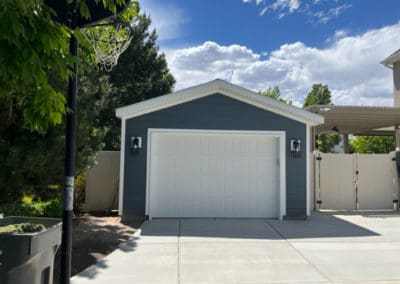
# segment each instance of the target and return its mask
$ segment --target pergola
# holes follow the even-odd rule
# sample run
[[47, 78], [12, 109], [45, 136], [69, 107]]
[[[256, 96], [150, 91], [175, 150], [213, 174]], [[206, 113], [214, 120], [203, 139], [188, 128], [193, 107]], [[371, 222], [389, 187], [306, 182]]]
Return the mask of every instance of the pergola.
[[396, 149], [400, 148], [400, 107], [361, 106], [347, 106], [325, 105], [314, 105], [307, 108], [310, 111], [318, 114], [324, 116], [325, 120], [323, 124], [314, 127], [314, 134], [325, 133], [336, 133], [344, 135], [343, 136], [344, 153], [348, 153], [349, 147], [348, 135], [351, 134], [355, 135], [378, 136], [395, 136], [396, 144]]

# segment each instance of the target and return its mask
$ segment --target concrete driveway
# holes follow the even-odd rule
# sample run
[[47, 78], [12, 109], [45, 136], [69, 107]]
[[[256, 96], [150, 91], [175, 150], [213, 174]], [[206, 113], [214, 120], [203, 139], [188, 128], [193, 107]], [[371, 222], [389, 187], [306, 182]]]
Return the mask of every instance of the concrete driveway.
[[129, 241], [104, 259], [73, 278], [72, 284], [97, 283], [263, 283], [400, 283], [400, 215], [389, 213], [371, 213], [365, 214], [353, 213], [339, 214], [315, 214], [306, 221], [250, 220], [237, 219], [161, 220], [146, 221], [133, 239]]

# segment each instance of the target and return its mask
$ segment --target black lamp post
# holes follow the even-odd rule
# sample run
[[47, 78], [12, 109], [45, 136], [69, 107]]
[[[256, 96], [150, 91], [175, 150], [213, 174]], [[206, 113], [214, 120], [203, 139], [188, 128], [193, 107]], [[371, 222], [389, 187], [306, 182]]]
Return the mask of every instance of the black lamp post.
[[[76, 59], [72, 67], [72, 73], [69, 79], [68, 86], [68, 95], [67, 104], [68, 110], [66, 118], [66, 136], [64, 180], [63, 209], [62, 228], [61, 259], [61, 273], [60, 277], [61, 284], [70, 284], [71, 268], [72, 234], [73, 200], [74, 187], [75, 165], [76, 131], [76, 119], [77, 107], [76, 100], [77, 96], [78, 68], [77, 58], [78, 54], [78, 40], [72, 32], [69, 47], [71, 55]], [[65, 0], [61, 1], [57, 0], [45, 0], [44, 3], [53, 9], [56, 13], [54, 20], [68, 26], [73, 31], [77, 29], [94, 25], [99, 22], [116, 15], [104, 8], [100, 0], [98, 4], [93, 0], [85, 0], [91, 16], [90, 19], [83, 18], [76, 9], [76, 3], [69, 3]], [[117, 15], [125, 10], [129, 4], [131, 0], [126, 0], [124, 5], [117, 5]]]
[[[72, 228], [73, 206], [74, 183], [75, 165], [76, 132], [76, 116], [77, 106], [76, 102], [77, 92], [78, 70], [78, 63], [75, 61], [72, 68], [72, 75], [69, 79], [68, 88], [68, 97], [67, 104], [69, 111], [67, 112], [66, 123], [65, 159], [64, 170], [64, 184], [63, 207], [62, 237], [61, 248], [61, 271], [60, 278], [62, 284], [68, 284], [71, 274], [71, 262], [72, 240]], [[78, 54], [78, 41], [75, 35], [72, 33], [70, 40], [70, 52], [76, 59]]]

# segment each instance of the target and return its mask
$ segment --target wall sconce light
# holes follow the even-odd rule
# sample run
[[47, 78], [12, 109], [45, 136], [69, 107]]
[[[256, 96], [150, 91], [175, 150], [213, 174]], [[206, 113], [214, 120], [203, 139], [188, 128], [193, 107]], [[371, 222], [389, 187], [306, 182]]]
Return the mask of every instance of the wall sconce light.
[[142, 137], [134, 136], [132, 137], [131, 138], [131, 143], [130, 145], [131, 149], [136, 150], [137, 150], [142, 147]]
[[299, 140], [291, 140], [290, 143], [290, 150], [292, 154], [293, 158], [295, 158], [300, 157], [301, 151], [301, 141]]
[[337, 126], [333, 126], [331, 130], [337, 133], [339, 132], [339, 128]]

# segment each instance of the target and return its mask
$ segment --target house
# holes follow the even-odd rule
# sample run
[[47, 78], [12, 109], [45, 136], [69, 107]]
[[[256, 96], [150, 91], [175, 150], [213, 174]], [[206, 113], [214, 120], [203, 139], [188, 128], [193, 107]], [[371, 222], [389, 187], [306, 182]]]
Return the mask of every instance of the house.
[[384, 60], [381, 63], [385, 66], [392, 69], [393, 71], [394, 94], [394, 106], [396, 107], [400, 107], [400, 49], [399, 49]]
[[311, 127], [323, 123], [323, 117], [305, 110], [265, 97], [257, 93], [221, 80], [215, 80], [210, 82], [117, 109], [116, 114], [122, 121], [119, 198], [119, 213], [124, 216], [146, 216], [150, 218], [303, 218], [310, 214], [310, 173]]

